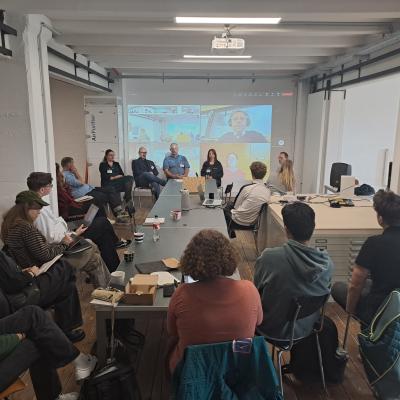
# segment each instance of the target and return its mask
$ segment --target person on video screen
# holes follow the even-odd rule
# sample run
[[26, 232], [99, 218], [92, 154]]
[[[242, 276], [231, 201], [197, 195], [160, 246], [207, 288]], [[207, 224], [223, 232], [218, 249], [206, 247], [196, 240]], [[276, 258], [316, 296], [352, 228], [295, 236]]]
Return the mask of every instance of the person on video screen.
[[244, 111], [239, 110], [233, 112], [230, 116], [228, 123], [232, 130], [226, 133], [219, 138], [219, 142], [234, 143], [253, 143], [266, 142], [266, 137], [260, 133], [253, 130], [247, 130], [251, 123], [249, 115]]
[[226, 166], [226, 167], [224, 171], [224, 179], [228, 182], [234, 181], [245, 180], [245, 175], [243, 171], [238, 168], [238, 156], [234, 153], [229, 153], [227, 157]]

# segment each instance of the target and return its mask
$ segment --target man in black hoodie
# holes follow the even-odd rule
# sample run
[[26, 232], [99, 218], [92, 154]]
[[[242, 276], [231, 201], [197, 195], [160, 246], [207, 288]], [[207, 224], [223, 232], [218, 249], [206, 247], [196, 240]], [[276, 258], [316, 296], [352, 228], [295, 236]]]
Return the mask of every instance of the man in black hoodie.
[[[265, 249], [256, 262], [255, 268], [254, 283], [260, 293], [264, 315], [263, 323], [258, 327], [263, 333], [274, 339], [286, 340], [290, 338], [290, 328], [286, 318], [292, 299], [302, 296], [321, 296], [330, 292], [331, 279], [333, 268], [333, 264], [327, 252], [318, 250], [308, 246], [315, 227], [315, 213], [309, 205], [299, 202], [286, 205], [282, 210], [283, 221], [288, 239], [287, 243], [280, 247]], [[320, 313], [316, 313], [301, 320], [296, 324], [295, 337], [303, 337], [309, 335]]]

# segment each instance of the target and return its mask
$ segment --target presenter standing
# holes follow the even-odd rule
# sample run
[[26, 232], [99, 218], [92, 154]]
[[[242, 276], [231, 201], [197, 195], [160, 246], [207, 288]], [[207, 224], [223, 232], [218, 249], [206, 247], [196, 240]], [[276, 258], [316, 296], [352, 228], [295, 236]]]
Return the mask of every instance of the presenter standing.
[[216, 180], [217, 187], [221, 187], [221, 178], [223, 177], [224, 173], [222, 165], [217, 158], [217, 154], [215, 149], [208, 149], [207, 160], [203, 164], [201, 171], [201, 176], [205, 176], [207, 180], [212, 178]]
[[166, 156], [163, 162], [163, 168], [165, 175], [168, 179], [180, 179], [188, 176], [190, 167], [189, 163], [185, 156], [179, 154], [179, 148], [177, 143], [171, 143], [170, 148], [170, 155]]

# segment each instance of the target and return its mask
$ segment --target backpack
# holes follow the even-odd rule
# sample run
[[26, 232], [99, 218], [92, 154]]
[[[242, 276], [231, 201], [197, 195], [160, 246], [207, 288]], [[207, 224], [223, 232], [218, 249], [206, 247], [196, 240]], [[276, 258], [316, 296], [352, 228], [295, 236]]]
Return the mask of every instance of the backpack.
[[93, 375], [89, 379], [85, 381], [81, 389], [79, 400], [137, 400], [141, 398], [136, 379], [136, 375], [133, 366], [116, 363], [111, 363]]
[[369, 382], [379, 399], [386, 400], [394, 400], [400, 398], [400, 288], [391, 292], [378, 310], [369, 326], [358, 335], [360, 352], [363, 363]]
[[[347, 352], [339, 350], [338, 333], [335, 323], [329, 317], [325, 316], [322, 330], [319, 334], [319, 338], [325, 378], [328, 383], [340, 383], [343, 381], [345, 368], [348, 360]], [[297, 379], [308, 382], [320, 382], [321, 380], [317, 349], [315, 335], [310, 335], [292, 347], [289, 368], [289, 372], [294, 374]]]

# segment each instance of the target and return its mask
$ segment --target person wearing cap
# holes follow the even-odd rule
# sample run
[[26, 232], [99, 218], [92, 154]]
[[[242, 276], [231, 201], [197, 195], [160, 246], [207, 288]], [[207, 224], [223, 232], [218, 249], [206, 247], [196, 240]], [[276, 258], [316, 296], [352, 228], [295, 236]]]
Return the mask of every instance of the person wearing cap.
[[[8, 251], [21, 267], [25, 268], [35, 265], [39, 266], [51, 260], [55, 257], [63, 254], [74, 240], [72, 236], [66, 233], [62, 239], [57, 243], [49, 243], [44, 236], [35, 225], [36, 220], [40, 217], [41, 208], [49, 205], [35, 191], [25, 191], [18, 194], [16, 200], [16, 205], [5, 215], [1, 231], [3, 239]], [[96, 245], [91, 243], [91, 247], [83, 251], [69, 254], [65, 256], [67, 262], [75, 269], [81, 269], [86, 272], [95, 287], [106, 287], [110, 279], [110, 273], [102, 258], [100, 253]], [[80, 236], [88, 229], [82, 225], [74, 233], [75, 236]]]
[[[40, 291], [40, 297], [38, 305], [45, 309], [54, 305], [55, 320], [61, 329], [72, 342], [81, 341], [85, 336], [83, 329], [77, 329], [83, 324], [79, 298], [76, 286], [76, 280], [73, 267], [61, 259], [56, 262], [44, 273], [40, 273], [39, 267], [64, 251], [72, 239], [66, 235], [60, 244], [49, 245], [41, 234], [32, 224], [40, 213], [40, 208], [49, 205], [34, 192], [30, 191], [23, 191], [17, 195], [15, 204], [9, 211], [4, 214], [1, 229], [1, 238], [5, 245], [5, 251], [12, 257], [25, 274], [27, 282], [35, 283]], [[2, 259], [7, 260], [6, 255]], [[10, 263], [14, 261], [8, 258]], [[18, 268], [15, 264], [13, 268]]]

